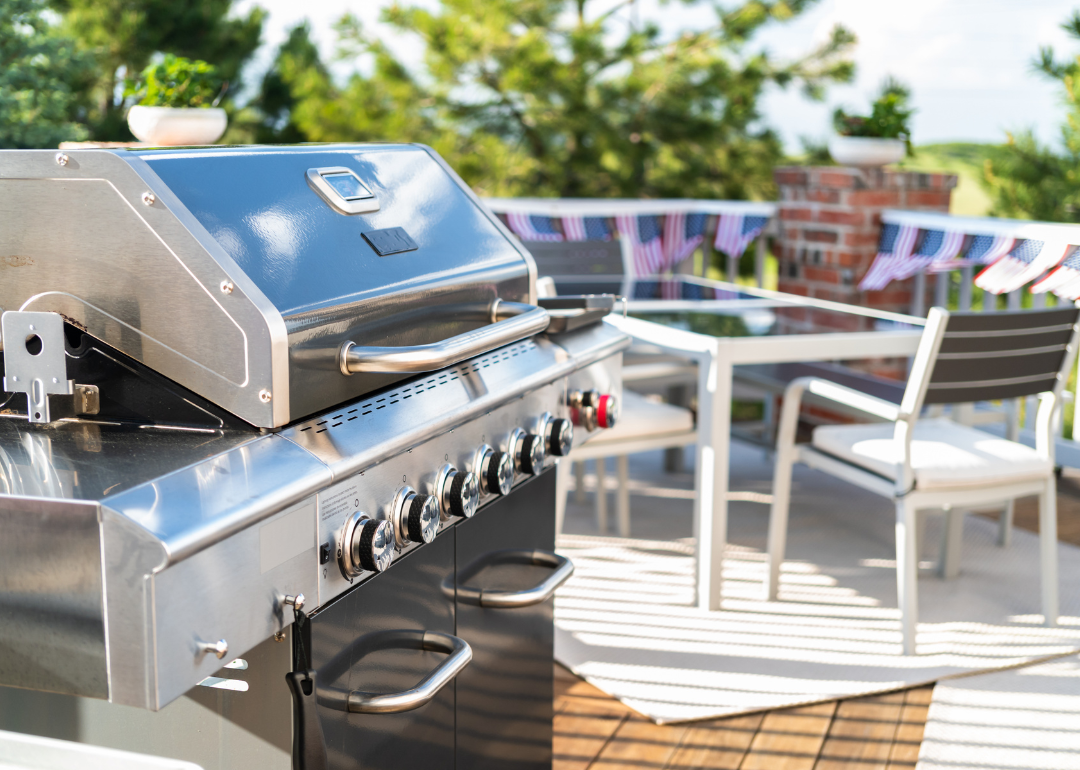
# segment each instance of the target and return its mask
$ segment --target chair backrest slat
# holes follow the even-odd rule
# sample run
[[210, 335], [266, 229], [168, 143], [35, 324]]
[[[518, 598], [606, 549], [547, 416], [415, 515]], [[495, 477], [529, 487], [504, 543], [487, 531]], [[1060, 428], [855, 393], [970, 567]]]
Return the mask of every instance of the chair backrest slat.
[[923, 404], [963, 403], [977, 401], [1016, 398], [1053, 390], [1057, 385], [1067, 353], [1067, 348], [1080, 314], [1080, 308], [1069, 307], [1046, 310], [1030, 310], [990, 314], [976, 313], [955, 313], [950, 315], [929, 378]]

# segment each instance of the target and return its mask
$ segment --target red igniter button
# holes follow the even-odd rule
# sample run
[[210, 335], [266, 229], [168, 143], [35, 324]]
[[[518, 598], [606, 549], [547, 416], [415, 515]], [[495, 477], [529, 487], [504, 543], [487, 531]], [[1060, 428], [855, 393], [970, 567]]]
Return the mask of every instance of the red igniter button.
[[617, 397], [612, 395], [602, 395], [598, 400], [597, 409], [597, 425], [601, 428], [611, 428], [615, 426], [619, 417], [619, 405]]

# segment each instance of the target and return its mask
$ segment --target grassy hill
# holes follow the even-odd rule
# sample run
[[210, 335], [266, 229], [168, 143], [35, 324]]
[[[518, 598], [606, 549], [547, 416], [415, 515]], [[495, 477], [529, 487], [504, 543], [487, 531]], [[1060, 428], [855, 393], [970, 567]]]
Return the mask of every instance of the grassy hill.
[[966, 216], [988, 216], [992, 202], [981, 182], [983, 164], [999, 146], [997, 145], [957, 142], [916, 146], [914, 156], [896, 165], [904, 170], [956, 173], [959, 178], [957, 187], [953, 193], [950, 214]]

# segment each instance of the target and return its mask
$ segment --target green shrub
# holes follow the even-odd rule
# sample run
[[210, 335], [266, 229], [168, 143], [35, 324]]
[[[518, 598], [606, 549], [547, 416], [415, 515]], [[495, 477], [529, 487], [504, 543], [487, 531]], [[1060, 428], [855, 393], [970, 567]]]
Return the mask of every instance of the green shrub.
[[188, 107], [202, 108], [214, 106], [227, 85], [218, 75], [216, 68], [204, 61], [188, 59], [169, 54], [160, 62], [147, 66], [137, 78], [125, 80], [125, 96], [135, 96], [138, 104], [146, 106], [159, 106], [179, 108]]

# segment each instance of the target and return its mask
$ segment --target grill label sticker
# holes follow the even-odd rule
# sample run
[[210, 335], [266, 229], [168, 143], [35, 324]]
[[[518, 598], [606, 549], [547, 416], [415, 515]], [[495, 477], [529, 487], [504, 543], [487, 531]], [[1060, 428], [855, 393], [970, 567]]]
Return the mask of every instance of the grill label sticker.
[[359, 507], [359, 501], [357, 497], [357, 484], [348, 482], [347, 485], [320, 496], [320, 520], [325, 522], [337, 516], [348, 514]]

